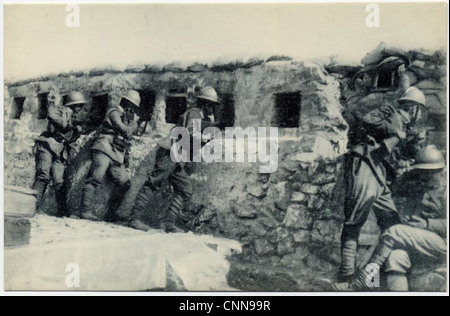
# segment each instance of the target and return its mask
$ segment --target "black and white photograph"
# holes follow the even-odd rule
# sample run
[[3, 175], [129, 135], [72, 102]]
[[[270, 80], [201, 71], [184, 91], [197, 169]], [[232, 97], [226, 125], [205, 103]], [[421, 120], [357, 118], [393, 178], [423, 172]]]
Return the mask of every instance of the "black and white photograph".
[[[327, 295], [448, 295], [447, 194], [448, 174], [448, 1], [377, 2], [311, 1], [262, 2], [253, 1], [131, 2], [46, 1], [26, 2], [6, 0], [2, 2], [2, 138], [1, 237], [3, 241], [0, 295], [55, 293], [68, 295], [106, 293], [165, 295], [169, 294], [241, 295], [246, 293], [304, 295], [319, 293]], [[203, 312], [275, 309], [270, 301], [229, 300], [219, 306], [183, 301], [174, 310]]]

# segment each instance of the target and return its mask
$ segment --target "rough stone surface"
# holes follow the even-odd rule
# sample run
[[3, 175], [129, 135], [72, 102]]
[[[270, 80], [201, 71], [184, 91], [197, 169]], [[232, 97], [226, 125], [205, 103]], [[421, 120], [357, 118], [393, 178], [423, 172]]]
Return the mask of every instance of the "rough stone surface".
[[243, 264], [232, 260], [230, 270], [227, 277], [230, 286], [241, 289], [245, 291], [273, 292], [296, 291], [319, 291], [323, 289], [316, 285], [312, 279], [306, 276], [286, 269], [278, 268], [271, 268], [266, 266], [254, 264]]
[[283, 223], [286, 227], [290, 228], [299, 229], [311, 229], [311, 225], [313, 224], [313, 219], [312, 215], [306, 208], [301, 206], [293, 205], [288, 210], [285, 218]]

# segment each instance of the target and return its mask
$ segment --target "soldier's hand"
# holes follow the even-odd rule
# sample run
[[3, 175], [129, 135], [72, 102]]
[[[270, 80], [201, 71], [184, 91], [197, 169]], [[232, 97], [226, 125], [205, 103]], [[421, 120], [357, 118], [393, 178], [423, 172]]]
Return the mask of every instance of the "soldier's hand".
[[406, 67], [405, 64], [401, 64], [398, 69], [398, 73], [400, 73], [400, 74], [406, 71]]
[[419, 141], [420, 140], [424, 140], [426, 139], [427, 131], [425, 130], [423, 131], [421, 131], [418, 136]]
[[406, 132], [405, 132], [401, 130], [397, 130], [397, 137], [401, 140], [402, 140], [406, 139], [407, 135]]
[[404, 218], [404, 224], [412, 227], [425, 229], [428, 227], [428, 223], [427, 220], [419, 216], [413, 215], [414, 216], [409, 216]]

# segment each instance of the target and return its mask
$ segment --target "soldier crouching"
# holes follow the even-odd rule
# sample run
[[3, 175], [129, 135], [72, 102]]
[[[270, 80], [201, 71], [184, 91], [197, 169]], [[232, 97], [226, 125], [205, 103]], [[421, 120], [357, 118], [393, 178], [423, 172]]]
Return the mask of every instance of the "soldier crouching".
[[138, 117], [136, 114], [140, 104], [140, 96], [137, 91], [131, 90], [123, 96], [118, 106], [113, 107], [107, 111], [98, 136], [95, 140], [91, 149], [91, 156], [92, 164], [83, 189], [80, 213], [82, 219], [95, 221], [99, 219], [94, 213], [92, 207], [92, 201], [97, 187], [102, 183], [104, 177], [108, 172], [114, 182], [115, 186], [108, 204], [107, 220], [112, 221], [117, 221], [117, 210], [121, 203], [125, 194], [130, 188], [131, 180], [125, 165], [125, 159], [131, 146], [130, 142], [138, 127]]
[[[193, 194], [193, 190], [191, 180], [185, 169], [185, 163], [178, 163], [173, 161], [170, 155], [171, 143], [168, 137], [165, 141], [160, 142], [156, 157], [155, 167], [147, 181], [137, 197], [131, 215], [130, 227], [145, 231], [149, 231], [150, 227], [143, 223], [140, 219], [148, 204], [155, 190], [158, 190], [167, 179], [173, 187], [174, 194], [167, 210], [165, 219], [160, 227], [167, 232], [181, 232], [185, 231], [178, 227], [179, 221], [186, 221], [185, 208], [186, 203]], [[177, 126], [187, 128], [192, 138], [194, 133], [194, 120], [201, 120], [201, 130], [215, 125], [213, 111], [213, 106], [219, 102], [216, 91], [211, 87], [205, 87], [198, 94], [192, 108], [186, 111], [181, 117], [181, 121]], [[193, 152], [191, 152], [191, 159], [192, 161]]]
[[350, 291], [366, 289], [373, 276], [379, 273], [383, 267], [386, 274], [387, 291], [409, 291], [408, 275], [413, 264], [424, 263], [428, 266], [432, 264], [444, 264], [447, 253], [446, 187], [442, 180], [442, 174], [445, 167], [445, 160], [441, 152], [435, 146], [427, 146], [419, 151], [412, 171], [408, 173], [395, 185], [399, 194], [405, 193], [412, 201], [413, 208], [410, 215], [403, 217], [401, 224], [395, 225], [387, 229], [381, 234], [379, 244], [365, 267], [360, 270], [352, 281], [333, 285], [336, 291]]

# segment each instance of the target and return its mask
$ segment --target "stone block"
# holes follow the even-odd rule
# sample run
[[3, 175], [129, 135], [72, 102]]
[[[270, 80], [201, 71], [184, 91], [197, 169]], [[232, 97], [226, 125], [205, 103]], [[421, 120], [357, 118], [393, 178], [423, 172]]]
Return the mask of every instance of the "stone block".
[[246, 189], [247, 192], [252, 196], [258, 199], [262, 199], [266, 197], [267, 195], [267, 193], [263, 186], [258, 184], [249, 184]]
[[299, 229], [300, 230], [296, 230], [292, 235], [293, 236], [294, 242], [299, 243], [309, 243], [309, 242], [311, 238], [311, 231], [307, 230]]
[[325, 200], [321, 197], [318, 195], [311, 195], [308, 197], [308, 201], [307, 206], [309, 210], [314, 211], [319, 210], [324, 206], [325, 202]]
[[253, 219], [257, 217], [258, 215], [258, 210], [254, 208], [242, 205], [242, 206], [235, 205], [234, 207], [233, 205], [233, 209], [236, 216], [243, 219]]
[[291, 196], [291, 202], [301, 203], [302, 202], [306, 202], [308, 198], [309, 197], [305, 194], [301, 192], [293, 192]]
[[29, 244], [31, 227], [30, 221], [28, 219], [18, 218], [5, 217], [4, 222], [4, 247], [16, 247], [23, 246]]
[[335, 174], [325, 173], [318, 173], [320, 174], [316, 174], [312, 179], [311, 183], [317, 185], [323, 185], [335, 182], [336, 181], [336, 177]]
[[295, 251], [295, 247], [292, 238], [286, 238], [278, 243], [277, 248], [277, 253], [281, 256], [283, 256], [287, 254], [292, 253]]
[[279, 183], [275, 185], [270, 185], [268, 190], [266, 199], [273, 202], [277, 208], [284, 210], [287, 210], [290, 204], [290, 186], [288, 182], [284, 181]]
[[265, 239], [256, 239], [253, 244], [255, 249], [256, 254], [263, 256], [269, 255], [275, 251], [275, 246]]
[[319, 243], [330, 243], [339, 241], [340, 235], [342, 231], [342, 222], [335, 220], [318, 220], [314, 222], [312, 230], [312, 241]]
[[315, 195], [320, 193], [320, 186], [312, 184], [307, 183], [300, 185], [300, 190], [302, 193]]
[[283, 223], [287, 228], [300, 229], [310, 229], [313, 222], [313, 217], [311, 213], [304, 206], [300, 205], [291, 205], [288, 210], [284, 219]]

